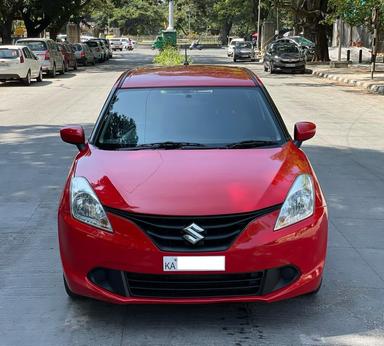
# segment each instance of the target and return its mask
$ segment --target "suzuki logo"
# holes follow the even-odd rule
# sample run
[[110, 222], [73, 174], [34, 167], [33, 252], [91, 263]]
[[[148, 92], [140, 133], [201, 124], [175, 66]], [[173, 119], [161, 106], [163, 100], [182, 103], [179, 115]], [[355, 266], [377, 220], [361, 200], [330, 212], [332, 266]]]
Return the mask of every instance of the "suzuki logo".
[[191, 225], [183, 229], [184, 232], [188, 234], [186, 234], [182, 237], [189, 242], [194, 245], [196, 244], [203, 239], [204, 239], [204, 237], [201, 233], [205, 232], [205, 230], [199, 226], [194, 223], [191, 224]]

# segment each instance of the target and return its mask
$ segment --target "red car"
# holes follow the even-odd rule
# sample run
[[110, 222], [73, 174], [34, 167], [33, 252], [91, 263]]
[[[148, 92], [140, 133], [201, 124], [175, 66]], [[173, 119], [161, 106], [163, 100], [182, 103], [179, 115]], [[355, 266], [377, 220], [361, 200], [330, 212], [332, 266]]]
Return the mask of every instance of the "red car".
[[69, 44], [67, 43], [58, 43], [59, 48], [62, 54], [64, 61], [64, 66], [65, 72], [69, 72], [69, 68], [73, 68], [73, 70], [77, 70], [78, 66], [74, 48]]
[[116, 82], [87, 143], [81, 126], [61, 129], [62, 141], [76, 145], [79, 150], [71, 169], [62, 195], [58, 213], [58, 229], [66, 292], [72, 297], [86, 296], [114, 303], [177, 303], [272, 302], [318, 291], [321, 284], [326, 254], [328, 221], [326, 203], [316, 176], [305, 154], [300, 148], [302, 142], [314, 136], [317, 127], [309, 122], [297, 123], [291, 138], [273, 102], [259, 79], [251, 71], [241, 68], [196, 65], [164, 68], [139, 68], [124, 73]]

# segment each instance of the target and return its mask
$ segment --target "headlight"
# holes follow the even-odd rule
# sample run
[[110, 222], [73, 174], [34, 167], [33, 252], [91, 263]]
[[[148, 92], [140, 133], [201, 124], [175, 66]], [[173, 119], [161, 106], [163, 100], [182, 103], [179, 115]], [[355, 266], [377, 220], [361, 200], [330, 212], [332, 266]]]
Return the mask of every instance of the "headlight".
[[73, 177], [71, 181], [71, 187], [70, 191], [71, 199], [71, 212], [73, 217], [78, 220], [106, 231], [112, 232], [113, 231], [107, 216], [98, 198], [87, 180], [83, 177]]
[[313, 214], [314, 210], [314, 190], [312, 178], [308, 174], [304, 174], [297, 177], [292, 186], [284, 202], [275, 226], [274, 230], [278, 230], [287, 226], [291, 225], [307, 218]]

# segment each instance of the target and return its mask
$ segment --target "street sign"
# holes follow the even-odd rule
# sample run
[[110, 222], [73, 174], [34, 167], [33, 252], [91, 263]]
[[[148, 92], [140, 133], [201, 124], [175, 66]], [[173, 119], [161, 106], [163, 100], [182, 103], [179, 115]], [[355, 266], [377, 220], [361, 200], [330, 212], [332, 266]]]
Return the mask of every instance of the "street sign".
[[15, 36], [22, 37], [23, 37], [26, 32], [26, 31], [25, 27], [21, 26], [17, 26], [19, 27], [16, 27], [15, 32], [14, 31]]

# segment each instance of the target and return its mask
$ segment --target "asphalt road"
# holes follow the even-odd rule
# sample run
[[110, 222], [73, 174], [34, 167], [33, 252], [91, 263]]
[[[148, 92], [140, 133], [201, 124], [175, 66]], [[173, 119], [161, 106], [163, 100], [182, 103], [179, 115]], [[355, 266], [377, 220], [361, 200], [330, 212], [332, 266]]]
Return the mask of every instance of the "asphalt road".
[[[256, 71], [265, 83], [290, 129], [297, 120], [308, 120], [317, 122], [318, 135], [303, 146], [316, 170], [328, 201], [330, 216], [330, 234], [328, 256], [323, 287], [317, 298], [303, 297], [273, 304], [239, 304], [184, 306], [116, 306], [90, 300], [74, 302], [68, 299], [63, 289], [56, 226], [56, 213], [59, 196], [76, 148], [60, 142], [58, 131], [64, 124], [83, 124], [89, 133], [109, 90], [120, 73], [129, 67], [151, 63], [153, 51], [140, 49], [130, 53], [118, 54], [111, 62], [53, 78], [27, 88], [16, 84], [0, 84], [0, 346], [37, 345], [234, 345], [384, 345], [384, 98], [306, 75], [268, 75], [255, 63], [241, 64]], [[230, 63], [223, 50], [192, 52], [194, 63]]]

